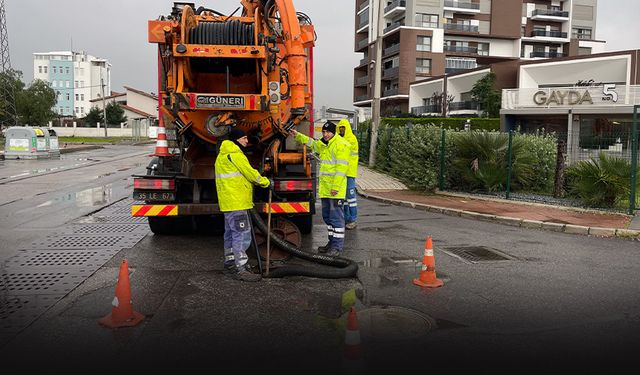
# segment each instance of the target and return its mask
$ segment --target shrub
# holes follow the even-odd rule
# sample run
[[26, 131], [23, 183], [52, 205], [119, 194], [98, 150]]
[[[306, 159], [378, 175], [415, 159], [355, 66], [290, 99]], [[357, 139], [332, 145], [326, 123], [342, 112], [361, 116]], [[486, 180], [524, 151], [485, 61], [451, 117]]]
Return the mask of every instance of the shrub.
[[586, 205], [594, 207], [615, 207], [617, 203], [627, 198], [630, 194], [630, 183], [631, 167], [630, 162], [625, 159], [613, 156], [610, 156], [603, 152], [600, 152], [598, 159], [592, 158], [588, 160], [578, 162], [568, 168], [567, 173], [569, 192], [571, 195], [579, 197]]

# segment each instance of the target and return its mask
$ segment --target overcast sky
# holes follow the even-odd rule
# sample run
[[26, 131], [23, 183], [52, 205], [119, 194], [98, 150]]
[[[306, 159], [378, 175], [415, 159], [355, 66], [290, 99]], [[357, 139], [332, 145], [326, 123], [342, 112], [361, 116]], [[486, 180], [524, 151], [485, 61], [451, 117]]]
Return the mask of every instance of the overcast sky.
[[[92, 55], [108, 59], [112, 65], [112, 90], [122, 91], [124, 85], [151, 92], [157, 92], [156, 73], [156, 46], [147, 43], [147, 20], [170, 14], [173, 0], [5, 0], [12, 67], [24, 72], [24, 80], [29, 83], [33, 78], [33, 53], [68, 50], [83, 50]], [[307, 13], [315, 24], [318, 39], [314, 53], [315, 107], [319, 108], [323, 105], [340, 108], [352, 108], [353, 70], [363, 55], [354, 53], [354, 0], [294, 0], [295, 10]], [[640, 49], [640, 24], [637, 18], [640, 13], [640, 0], [599, 0], [596, 39], [607, 41], [606, 50]], [[209, 0], [195, 3], [229, 14], [241, 5], [239, 0]]]

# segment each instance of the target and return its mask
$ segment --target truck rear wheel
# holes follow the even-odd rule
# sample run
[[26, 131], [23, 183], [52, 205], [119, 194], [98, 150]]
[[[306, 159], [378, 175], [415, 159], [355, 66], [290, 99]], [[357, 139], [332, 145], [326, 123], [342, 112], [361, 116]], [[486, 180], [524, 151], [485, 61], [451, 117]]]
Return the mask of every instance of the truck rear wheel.
[[151, 231], [155, 234], [160, 235], [182, 235], [191, 233], [193, 228], [191, 217], [148, 217], [149, 226]]

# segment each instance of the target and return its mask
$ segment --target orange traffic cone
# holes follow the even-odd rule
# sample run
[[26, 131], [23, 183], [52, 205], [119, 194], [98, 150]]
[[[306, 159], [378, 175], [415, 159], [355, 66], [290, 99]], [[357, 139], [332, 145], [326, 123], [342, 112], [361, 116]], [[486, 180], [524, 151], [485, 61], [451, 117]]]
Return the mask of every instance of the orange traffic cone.
[[360, 334], [358, 326], [356, 311], [354, 307], [351, 307], [348, 317], [346, 330], [345, 333], [345, 340], [343, 354], [343, 359], [342, 368], [343, 372], [356, 373], [364, 371], [364, 365], [361, 346], [360, 345]]
[[163, 123], [164, 122], [160, 122], [157, 131], [158, 131], [157, 135], [157, 139], [154, 156], [172, 156], [168, 149], [168, 143], [166, 135], [166, 129]]
[[436, 277], [435, 266], [435, 261], [432, 243], [432, 237], [428, 236], [426, 240], [421, 272], [419, 278], [413, 280], [414, 284], [422, 287], [426, 287], [433, 288], [442, 286], [444, 282]]
[[127, 327], [138, 325], [144, 318], [145, 316], [133, 310], [131, 298], [131, 293], [129, 281], [128, 264], [127, 260], [123, 260], [120, 267], [119, 276], [116, 288], [115, 296], [112, 302], [112, 312], [98, 321], [102, 325], [112, 328]]

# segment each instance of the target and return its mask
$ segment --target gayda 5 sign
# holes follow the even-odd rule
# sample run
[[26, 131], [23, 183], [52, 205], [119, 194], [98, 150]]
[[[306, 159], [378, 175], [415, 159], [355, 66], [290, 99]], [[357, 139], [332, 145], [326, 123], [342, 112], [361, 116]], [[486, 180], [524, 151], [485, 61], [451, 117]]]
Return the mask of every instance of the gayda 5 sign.
[[616, 86], [615, 84], [604, 84], [602, 87], [601, 99], [598, 92], [593, 89], [561, 89], [545, 91], [540, 90], [535, 93], [533, 97], [534, 103], [540, 106], [549, 106], [553, 105], [562, 106], [568, 106], [591, 104], [589, 105], [594, 105], [594, 98], [599, 99], [603, 102], [611, 102], [616, 103], [618, 100], [618, 95], [615, 90]]

